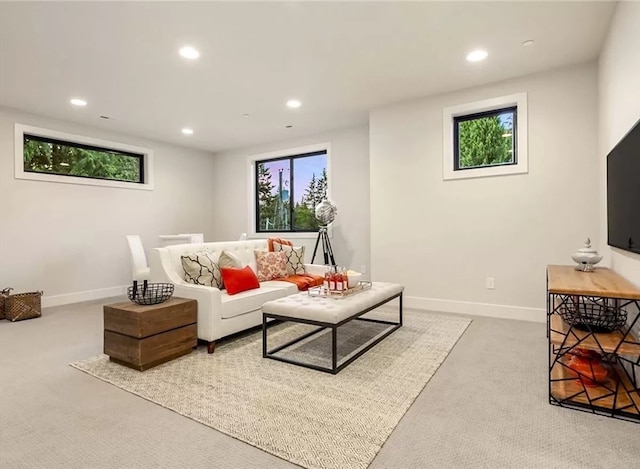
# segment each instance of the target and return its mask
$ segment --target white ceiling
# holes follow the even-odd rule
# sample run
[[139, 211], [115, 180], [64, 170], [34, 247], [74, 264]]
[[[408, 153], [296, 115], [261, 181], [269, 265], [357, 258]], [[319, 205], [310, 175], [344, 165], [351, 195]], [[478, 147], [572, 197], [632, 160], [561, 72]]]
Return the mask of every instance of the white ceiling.
[[[490, 2], [406, 3], [393, 2], [183, 3], [95, 3], [5, 3], [0, 3], [0, 104], [48, 116], [206, 150], [215, 151], [286, 139], [366, 122], [369, 110], [393, 102], [477, 85], [597, 58], [616, 4], [609, 2]], [[199, 61], [188, 62], [176, 53], [186, 43], [201, 50]], [[465, 61], [466, 53], [481, 46], [491, 54], [484, 62], [472, 64]], [[85, 97], [90, 104], [84, 109], [73, 108], [68, 101], [73, 96]], [[297, 111], [286, 108], [285, 101], [296, 97], [304, 103]], [[187, 138], [179, 130], [187, 125], [196, 132]], [[535, 46], [524, 48], [521, 42], [534, 38]], [[113, 117], [110, 122], [99, 118], [100, 114]]]

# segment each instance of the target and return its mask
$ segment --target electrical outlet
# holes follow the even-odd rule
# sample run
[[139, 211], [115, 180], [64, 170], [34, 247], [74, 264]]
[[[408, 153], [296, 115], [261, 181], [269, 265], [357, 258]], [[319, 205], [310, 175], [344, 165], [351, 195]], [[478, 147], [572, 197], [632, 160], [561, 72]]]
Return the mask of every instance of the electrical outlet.
[[491, 277], [487, 277], [486, 280], [486, 288], [489, 289], [495, 289], [495, 278]]
[[361, 265], [360, 273], [364, 274], [365, 272], [366, 274], [366, 265], [364, 264]]

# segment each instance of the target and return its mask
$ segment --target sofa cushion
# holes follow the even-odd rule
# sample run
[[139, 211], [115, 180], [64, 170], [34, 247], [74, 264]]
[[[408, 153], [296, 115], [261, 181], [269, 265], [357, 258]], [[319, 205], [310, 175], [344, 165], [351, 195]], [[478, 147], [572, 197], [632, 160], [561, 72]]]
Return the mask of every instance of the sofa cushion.
[[255, 252], [257, 267], [257, 277], [260, 282], [271, 280], [284, 277], [287, 275], [286, 262], [286, 256], [283, 251], [277, 252], [272, 252], [256, 250]]
[[222, 276], [218, 264], [214, 262], [210, 251], [205, 249], [193, 253], [181, 256], [181, 261], [184, 273], [184, 278], [186, 282], [198, 285], [210, 286], [219, 288], [223, 288]]
[[280, 279], [276, 280], [266, 281], [260, 283], [261, 287], [264, 287], [272, 289], [279, 289], [283, 291], [283, 296], [298, 293], [298, 289], [293, 283], [285, 281], [284, 279]]
[[296, 247], [286, 245], [273, 241], [274, 252], [284, 252], [287, 258], [286, 263], [287, 275], [305, 275], [304, 258], [304, 252], [305, 248], [304, 246]]
[[[233, 295], [229, 295], [223, 292], [221, 295], [222, 308], [221, 317], [227, 319], [245, 314], [254, 311], [259, 310], [265, 302], [286, 296], [292, 292], [282, 288], [273, 288], [261, 286], [259, 288], [246, 291]], [[294, 289], [293, 293], [297, 292]]]
[[260, 284], [256, 275], [253, 271], [250, 266], [246, 266], [241, 268], [222, 267], [221, 270], [224, 283], [228, 295], [233, 295], [247, 290], [260, 288]]

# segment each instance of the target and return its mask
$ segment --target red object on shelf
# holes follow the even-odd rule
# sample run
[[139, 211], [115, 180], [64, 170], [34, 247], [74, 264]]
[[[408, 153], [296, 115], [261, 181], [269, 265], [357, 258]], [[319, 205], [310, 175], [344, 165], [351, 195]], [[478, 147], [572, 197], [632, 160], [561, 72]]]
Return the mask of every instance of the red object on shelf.
[[577, 347], [566, 353], [572, 357], [577, 356], [585, 359], [600, 360], [602, 356], [596, 351], [584, 348], [577, 348]]
[[580, 382], [585, 386], [592, 387], [596, 386], [607, 378], [608, 372], [607, 368], [601, 362], [600, 356], [597, 352], [585, 349], [575, 349], [573, 354], [567, 365]]

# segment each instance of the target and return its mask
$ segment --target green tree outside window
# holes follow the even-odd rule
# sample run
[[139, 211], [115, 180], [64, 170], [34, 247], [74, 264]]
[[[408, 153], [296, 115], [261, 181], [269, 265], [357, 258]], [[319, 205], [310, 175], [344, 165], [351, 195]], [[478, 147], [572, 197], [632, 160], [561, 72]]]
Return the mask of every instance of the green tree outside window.
[[456, 119], [456, 126], [458, 145], [456, 155], [457, 169], [463, 169], [516, 163], [516, 151], [514, 135], [516, 129], [514, 124], [516, 109], [494, 111], [491, 115], [485, 115], [476, 117], [466, 116]]
[[84, 177], [139, 183], [143, 182], [141, 176], [142, 155], [131, 155], [105, 149], [89, 149], [77, 146], [70, 142], [61, 142], [54, 140], [47, 141], [43, 138], [35, 138], [29, 135], [25, 135], [23, 144], [24, 170], [28, 172], [32, 172]]
[[[311, 232], [319, 230], [319, 224], [315, 217], [315, 206], [327, 197], [326, 152], [321, 152], [308, 156], [300, 155], [256, 162], [256, 186], [257, 204], [256, 231], [294, 231]], [[298, 192], [294, 187], [295, 182], [305, 180], [305, 176], [310, 179], [303, 191]], [[313, 166], [317, 171], [310, 172], [309, 165], [297, 164], [302, 162], [306, 158], [317, 158]], [[288, 173], [293, 173], [292, 179]], [[299, 194], [297, 197], [293, 192]]]

